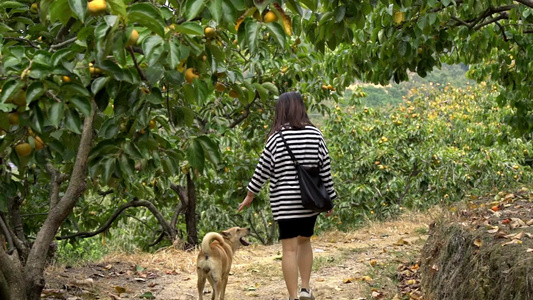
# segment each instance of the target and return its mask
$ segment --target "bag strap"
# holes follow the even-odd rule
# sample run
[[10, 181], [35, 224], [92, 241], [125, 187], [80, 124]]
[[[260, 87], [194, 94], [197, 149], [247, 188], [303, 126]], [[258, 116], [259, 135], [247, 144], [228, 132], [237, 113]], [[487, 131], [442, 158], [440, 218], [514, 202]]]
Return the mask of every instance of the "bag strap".
[[287, 143], [283, 136], [282, 132], [281, 130], [277, 132], [280, 134], [282, 140], [285, 145], [290, 156], [293, 161], [294, 164], [297, 165], [299, 164]]

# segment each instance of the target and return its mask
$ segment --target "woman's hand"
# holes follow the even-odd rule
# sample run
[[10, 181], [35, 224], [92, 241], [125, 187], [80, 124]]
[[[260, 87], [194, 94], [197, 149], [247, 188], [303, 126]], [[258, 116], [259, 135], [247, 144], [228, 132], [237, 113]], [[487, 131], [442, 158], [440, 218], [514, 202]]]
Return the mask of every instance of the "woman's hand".
[[326, 216], [327, 217], [331, 217], [332, 216], [334, 211], [333, 210], [332, 208], [331, 210], [327, 211]]
[[251, 193], [249, 192], [245, 198], [239, 205], [238, 212], [239, 212], [245, 208], [243, 207], [249, 207], [252, 202], [253, 202], [254, 197], [253, 193]]

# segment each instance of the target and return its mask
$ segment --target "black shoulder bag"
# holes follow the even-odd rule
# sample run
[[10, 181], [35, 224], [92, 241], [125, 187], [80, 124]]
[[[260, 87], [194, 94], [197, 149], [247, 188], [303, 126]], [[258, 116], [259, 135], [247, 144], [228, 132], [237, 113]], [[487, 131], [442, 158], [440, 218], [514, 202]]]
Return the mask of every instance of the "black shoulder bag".
[[296, 168], [301, 192], [302, 203], [305, 208], [318, 212], [325, 212], [331, 210], [334, 205], [320, 177], [319, 173], [320, 171], [318, 167], [305, 167], [299, 164], [289, 147], [280, 130], [279, 133], [282, 140], [285, 145], [290, 156]]

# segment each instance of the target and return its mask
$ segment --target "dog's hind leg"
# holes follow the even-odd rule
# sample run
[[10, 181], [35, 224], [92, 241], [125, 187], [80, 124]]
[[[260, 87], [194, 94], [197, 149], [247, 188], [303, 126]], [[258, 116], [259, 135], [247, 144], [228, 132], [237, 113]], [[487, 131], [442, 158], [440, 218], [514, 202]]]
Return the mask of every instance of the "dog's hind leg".
[[197, 288], [198, 290], [199, 300], [203, 300], [203, 296], [206, 279], [207, 279], [206, 276], [205, 272], [204, 272], [199, 269], [198, 268], [197, 276], [198, 274]]
[[217, 283], [217, 279], [216, 281], [215, 277], [213, 273], [210, 273], [207, 278], [212, 287], [213, 291], [212, 290], [212, 295], [211, 300], [215, 300], [218, 292]]
[[222, 277], [222, 283], [220, 296], [220, 300], [224, 300], [225, 296], [226, 287], [228, 282], [229, 274], [229, 273]]

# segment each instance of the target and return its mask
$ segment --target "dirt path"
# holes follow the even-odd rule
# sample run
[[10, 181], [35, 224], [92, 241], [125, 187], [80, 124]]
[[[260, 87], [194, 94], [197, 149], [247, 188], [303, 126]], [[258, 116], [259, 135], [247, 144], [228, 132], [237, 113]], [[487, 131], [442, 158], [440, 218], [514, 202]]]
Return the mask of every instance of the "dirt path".
[[[431, 220], [431, 213], [420, 214], [407, 214], [396, 220], [383, 223], [372, 223], [368, 226], [350, 233], [330, 232], [312, 239], [315, 255], [312, 285], [317, 299], [403, 299], [398, 292], [398, 271], [415, 265], [420, 250], [426, 240], [427, 226]], [[197, 299], [195, 264], [197, 252], [187, 252], [169, 249], [154, 254], [120, 255], [108, 256], [101, 262], [78, 268], [64, 268], [52, 267], [47, 270], [47, 287], [44, 299], [138, 299], [143, 295], [157, 299], [189, 300]], [[254, 245], [237, 251], [227, 289], [226, 300], [250, 298], [265, 300], [277, 300], [286, 299], [285, 287], [281, 271], [281, 244], [269, 246]], [[410, 288], [417, 290], [417, 282], [413, 280]], [[210, 293], [203, 298], [211, 299]]]

